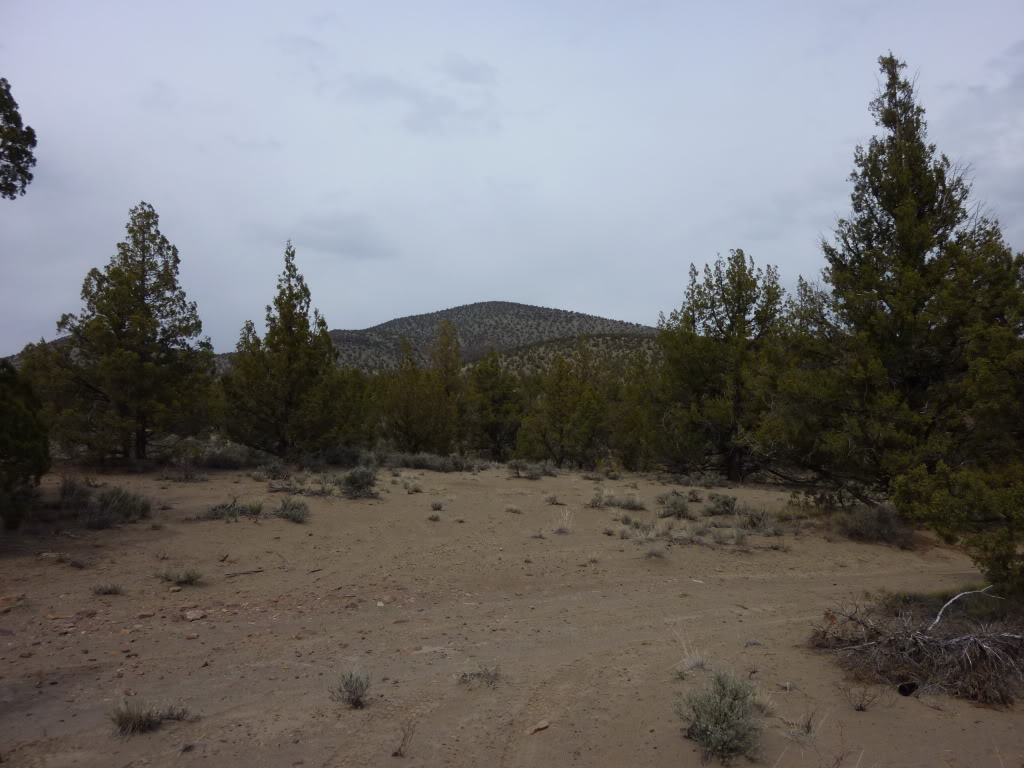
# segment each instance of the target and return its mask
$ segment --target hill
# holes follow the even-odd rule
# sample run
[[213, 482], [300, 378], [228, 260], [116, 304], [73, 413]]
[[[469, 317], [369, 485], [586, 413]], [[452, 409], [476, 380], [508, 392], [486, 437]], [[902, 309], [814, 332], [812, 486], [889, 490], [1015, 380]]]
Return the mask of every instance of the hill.
[[472, 362], [484, 355], [491, 346], [510, 363], [518, 358], [507, 353], [523, 348], [535, 349], [522, 360], [534, 364], [549, 353], [538, 348], [557, 342], [555, 348], [570, 347], [574, 339], [585, 337], [615, 339], [614, 346], [623, 348], [632, 347], [632, 342], [651, 337], [657, 332], [653, 327], [569, 311], [508, 302], [493, 301], [470, 304], [430, 313], [398, 318], [364, 330], [334, 330], [329, 333], [340, 351], [340, 365], [370, 371], [392, 370], [397, 364], [400, 338], [408, 338], [421, 361], [425, 363], [439, 325], [445, 320], [451, 322], [457, 330], [465, 362]]

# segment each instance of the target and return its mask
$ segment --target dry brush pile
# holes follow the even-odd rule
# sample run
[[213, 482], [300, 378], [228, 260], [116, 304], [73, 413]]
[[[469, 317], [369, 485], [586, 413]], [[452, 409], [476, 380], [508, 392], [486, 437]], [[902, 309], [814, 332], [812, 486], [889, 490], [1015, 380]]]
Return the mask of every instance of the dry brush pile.
[[842, 666], [855, 678], [864, 682], [897, 684], [901, 693], [908, 696], [916, 691], [942, 693], [993, 705], [1011, 705], [1024, 691], [1024, 619], [1010, 615], [980, 619], [962, 613], [946, 612], [963, 597], [982, 595], [979, 599], [1001, 599], [987, 593], [991, 586], [981, 590], [961, 592], [944, 604], [933, 620], [922, 619], [912, 611], [886, 612], [884, 605], [856, 603], [826, 611], [824, 621], [813, 629], [812, 643], [815, 647], [835, 652]]

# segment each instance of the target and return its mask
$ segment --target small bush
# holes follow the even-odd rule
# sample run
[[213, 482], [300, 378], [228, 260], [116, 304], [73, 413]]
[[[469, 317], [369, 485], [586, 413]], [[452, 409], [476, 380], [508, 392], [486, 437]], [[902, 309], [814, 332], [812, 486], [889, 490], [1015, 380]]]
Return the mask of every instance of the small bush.
[[705, 508], [705, 514], [710, 516], [729, 515], [735, 513], [737, 499], [733, 496], [715, 493], [708, 494], [708, 502]]
[[458, 679], [459, 683], [464, 685], [479, 684], [489, 687], [495, 687], [500, 680], [502, 676], [499, 666], [496, 665], [492, 667], [482, 665], [475, 671], [461, 673]]
[[310, 514], [308, 506], [305, 502], [290, 497], [282, 499], [280, 506], [272, 512], [273, 516], [300, 524], [305, 523], [309, 520]]
[[200, 473], [196, 466], [190, 458], [184, 458], [176, 461], [173, 465], [166, 468], [159, 475], [160, 480], [185, 483], [192, 482], [204, 482], [209, 479]]
[[665, 550], [659, 547], [652, 547], [646, 551], [644, 557], [647, 559], [663, 559], [665, 556]]
[[564, 506], [564, 503], [560, 500], [558, 496], [554, 494], [549, 494], [551, 495], [546, 496], [544, 500], [546, 504], [556, 506]]
[[504, 509], [505, 513], [518, 514], [522, 514], [522, 510], [518, 507], [514, 505], [506, 505]]
[[187, 708], [179, 706], [159, 706], [136, 702], [123, 701], [114, 708], [109, 717], [115, 727], [116, 734], [123, 738], [142, 733], [153, 731], [159, 728], [164, 721], [192, 721], [199, 718], [192, 715]]
[[387, 468], [404, 468], [426, 470], [445, 473], [466, 471], [471, 472], [479, 471], [482, 467], [481, 463], [471, 458], [454, 454], [447, 456], [425, 453], [411, 454], [394, 453], [383, 456], [380, 463]]
[[418, 483], [405, 483], [404, 486], [406, 488], [407, 494], [412, 494], [423, 493], [423, 487]]
[[168, 569], [157, 573], [157, 578], [177, 586], [193, 586], [202, 583], [202, 574], [198, 571], [194, 569], [188, 569], [180, 571]]
[[109, 584], [102, 584], [94, 586], [92, 591], [95, 596], [104, 596], [123, 595], [125, 590], [118, 584], [111, 583]]
[[590, 508], [598, 509], [605, 507], [606, 499], [603, 489], [596, 489], [591, 499], [586, 505]]
[[607, 527], [603, 529], [602, 533], [607, 536], [613, 536], [615, 535], [615, 531], [612, 527]]
[[285, 480], [291, 477], [291, 474], [287, 467], [280, 461], [273, 461], [259, 468], [258, 472], [270, 480]]
[[560, 535], [566, 535], [572, 532], [574, 513], [567, 509], [554, 517], [552, 527], [553, 533]]
[[662, 507], [658, 513], [658, 518], [667, 518], [695, 520], [696, 516], [689, 509], [687, 500], [681, 495], [671, 494], [662, 501]]
[[436, 512], [442, 511], [443, 507], [443, 502], [437, 501], [431, 502], [431, 509]]
[[437, 522], [441, 520], [440, 515], [439, 515], [435, 513], [430, 515], [429, 515], [427, 519], [432, 522]]
[[344, 495], [349, 499], [376, 498], [378, 494], [375, 489], [376, 481], [376, 473], [373, 469], [366, 467], [356, 467], [344, 475], [341, 482]]
[[99, 494], [96, 503], [82, 512], [80, 518], [87, 527], [98, 529], [108, 528], [117, 523], [130, 523], [149, 517], [151, 513], [151, 500], [144, 496], [117, 487], [106, 490]]
[[63, 475], [59, 488], [59, 506], [61, 511], [78, 516], [89, 507], [92, 497], [92, 491], [87, 482], [71, 475]]
[[343, 703], [354, 709], [362, 709], [366, 703], [366, 698], [370, 685], [370, 681], [368, 676], [350, 672], [343, 677], [338, 685], [330, 691], [330, 698], [339, 703]]
[[724, 762], [740, 756], [753, 760], [757, 758], [761, 727], [755, 715], [753, 686], [724, 672], [715, 672], [711, 687], [701, 692], [691, 693], [676, 702], [676, 713], [689, 724], [685, 735], [701, 745], [705, 759], [716, 757]]
[[894, 509], [889, 504], [881, 504], [875, 507], [857, 506], [837, 519], [837, 525], [840, 531], [849, 538], [864, 542], [889, 544], [904, 549], [913, 549], [913, 528], [898, 517]]
[[632, 511], [642, 511], [646, 509], [645, 504], [634, 494], [630, 494], [624, 497], [608, 496], [603, 502], [609, 506]]
[[698, 489], [690, 489], [687, 494], [687, 501], [691, 503], [699, 503], [703, 501], [703, 496]]

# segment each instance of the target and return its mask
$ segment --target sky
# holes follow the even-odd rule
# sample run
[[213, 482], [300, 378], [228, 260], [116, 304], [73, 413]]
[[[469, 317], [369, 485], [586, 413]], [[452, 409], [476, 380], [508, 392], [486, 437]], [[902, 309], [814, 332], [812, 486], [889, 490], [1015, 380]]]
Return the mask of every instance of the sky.
[[1011, 247], [1024, 251], [1024, 4], [1020, 0], [961, 2], [671, 2], [655, 0], [355, 2], [97, 2], [0, 0], [0, 75], [8, 79], [24, 120], [38, 132], [36, 177], [23, 198], [0, 202], [0, 354], [13, 354], [29, 341], [53, 337], [59, 315], [80, 310], [82, 278], [114, 254], [132, 207], [143, 200], [157, 208], [161, 230], [180, 250], [182, 286], [198, 308], [216, 350], [230, 351], [246, 318], [261, 324], [290, 237], [317, 306], [332, 328], [363, 328], [397, 317], [480, 301], [503, 300], [568, 309], [647, 324], [680, 305], [689, 267], [741, 247], [759, 264], [777, 264], [785, 286], [821, 272], [820, 240], [848, 210], [853, 151], [875, 131], [867, 106], [878, 87], [877, 58], [890, 50], [909, 64], [928, 115], [931, 140], [951, 158], [970, 164], [977, 199], [1001, 222]]

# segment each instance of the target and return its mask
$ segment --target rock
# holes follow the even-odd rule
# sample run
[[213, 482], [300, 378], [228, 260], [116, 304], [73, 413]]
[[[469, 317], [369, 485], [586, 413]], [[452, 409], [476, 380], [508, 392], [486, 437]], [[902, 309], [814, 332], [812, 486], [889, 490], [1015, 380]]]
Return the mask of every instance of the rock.
[[199, 610], [190, 610], [185, 612], [185, 619], [190, 622], [199, 620], [203, 619], [207, 615], [205, 611]]
[[526, 735], [531, 735], [537, 732], [547, 729], [550, 725], [549, 721], [545, 720], [542, 720], [530, 727], [526, 731]]
[[198, 633], [190, 633], [185, 635], [185, 639], [188, 640], [193, 640], [198, 639], [199, 636]]
[[187, 602], [189, 603], [184, 603], [179, 606], [179, 610], [184, 611], [194, 609], [198, 607], [198, 603], [194, 602]]
[[146, 618], [151, 618], [156, 614], [152, 611], [144, 611], [137, 614], [137, 618], [141, 619]]
[[182, 591], [182, 587], [178, 586], [173, 586], [169, 588], [169, 591], [173, 593], [181, 592]]

